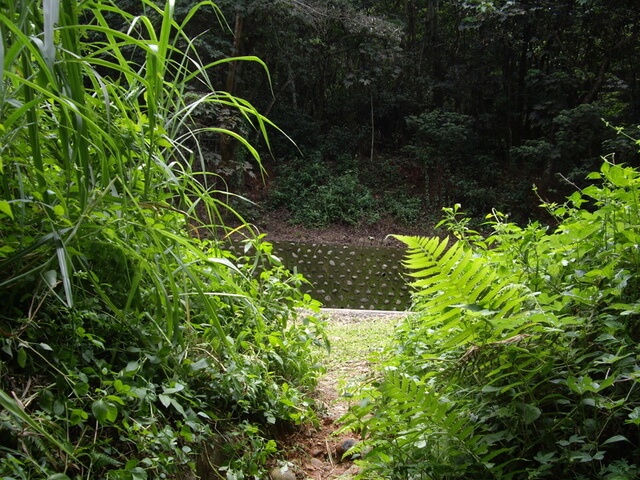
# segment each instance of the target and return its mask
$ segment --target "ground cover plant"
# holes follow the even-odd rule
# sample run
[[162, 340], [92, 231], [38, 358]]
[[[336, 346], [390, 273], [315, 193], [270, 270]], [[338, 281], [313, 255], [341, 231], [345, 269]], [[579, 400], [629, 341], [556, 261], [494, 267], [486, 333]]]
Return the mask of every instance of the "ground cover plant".
[[362, 478], [442, 479], [471, 477], [505, 479], [540, 478], [575, 478], [632, 479], [640, 473], [639, 315], [640, 311], [640, 172], [605, 160], [600, 171], [589, 174], [591, 185], [570, 195], [565, 203], [543, 205], [557, 222], [552, 227], [535, 222], [521, 228], [497, 212], [489, 216], [490, 235], [482, 236], [470, 229], [458, 206], [446, 210], [447, 238], [397, 237], [408, 245], [406, 264], [414, 272], [415, 312], [399, 329], [379, 378], [361, 388], [359, 401], [347, 416], [347, 428], [359, 431], [365, 440], [355, 448], [364, 455]]
[[314, 419], [305, 393], [314, 386], [319, 370], [313, 345], [323, 338], [321, 322], [312, 315], [297, 316], [297, 306], [312, 311], [318, 306], [298, 291], [303, 278], [284, 270], [264, 239], [248, 233], [244, 248], [235, 255], [224, 249], [220, 236], [228, 233], [222, 222], [228, 194], [214, 190], [216, 174], [206, 171], [197, 136], [202, 133], [232, 136], [259, 163], [257, 153], [243, 137], [214, 125], [205, 127], [191, 121], [191, 113], [204, 106], [232, 111], [249, 128], [264, 136], [269, 122], [250, 103], [215, 88], [209, 72], [224, 67], [231, 58], [204, 65], [184, 28], [203, 9], [219, 14], [216, 4], [203, 0], [176, 22], [172, 0], [162, 6], [142, 0], [136, 16], [107, 1], [21, 0], [0, 5], [0, 373], [0, 477], [32, 479], [106, 478], [113, 479], [187, 478], [264, 478], [265, 462], [278, 448], [268, 433], [271, 428]]

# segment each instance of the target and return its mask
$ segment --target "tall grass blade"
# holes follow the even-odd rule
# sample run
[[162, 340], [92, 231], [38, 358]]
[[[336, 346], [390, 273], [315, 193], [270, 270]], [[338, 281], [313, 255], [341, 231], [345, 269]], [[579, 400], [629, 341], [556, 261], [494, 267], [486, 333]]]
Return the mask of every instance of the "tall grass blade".
[[25, 424], [45, 438], [53, 445], [68, 455], [72, 460], [77, 461], [77, 458], [70, 444], [65, 441], [55, 438], [48, 432], [23, 409], [17, 402], [1, 389], [0, 390], [0, 406], [1, 406], [14, 417]]
[[[0, 104], [4, 102], [4, 65], [5, 55], [4, 38], [2, 26], [0, 24]], [[1, 164], [0, 162], [0, 173], [2, 173]]]
[[60, 237], [57, 232], [54, 232], [53, 237], [56, 247], [56, 251], [65, 296], [65, 303], [67, 308], [73, 308], [73, 297], [71, 281], [71, 277], [68, 266], [66, 249], [63, 241]]
[[54, 29], [59, 20], [60, 4], [60, 0], [43, 0], [44, 35], [43, 55], [46, 62], [50, 69], [53, 69], [55, 58]]

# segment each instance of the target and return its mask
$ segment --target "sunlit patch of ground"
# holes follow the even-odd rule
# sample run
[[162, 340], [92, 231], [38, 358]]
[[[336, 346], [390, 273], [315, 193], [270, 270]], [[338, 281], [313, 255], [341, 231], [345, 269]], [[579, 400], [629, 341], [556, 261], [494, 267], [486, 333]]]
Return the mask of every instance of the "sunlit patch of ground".
[[336, 435], [339, 426], [338, 420], [349, 409], [349, 397], [345, 394], [351, 385], [367, 379], [371, 374], [376, 363], [380, 361], [380, 352], [392, 340], [395, 327], [407, 312], [392, 312], [345, 310], [326, 310], [328, 325], [327, 331], [331, 344], [331, 352], [325, 355], [324, 360], [327, 370], [326, 374], [320, 379], [315, 398], [320, 406], [320, 423], [318, 427], [309, 426], [289, 437], [285, 449], [289, 452], [288, 458], [298, 478], [318, 480], [333, 479], [349, 479], [357, 473], [357, 466], [348, 460], [342, 461], [340, 457], [340, 446], [350, 435]]

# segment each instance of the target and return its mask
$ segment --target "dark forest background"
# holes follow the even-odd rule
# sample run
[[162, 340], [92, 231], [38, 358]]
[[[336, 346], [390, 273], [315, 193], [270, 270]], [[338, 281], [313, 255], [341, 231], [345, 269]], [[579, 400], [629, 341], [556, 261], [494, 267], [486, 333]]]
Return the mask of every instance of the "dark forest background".
[[[189, 24], [203, 63], [231, 56], [258, 56], [270, 70], [254, 62], [230, 62], [218, 81], [228, 91], [251, 101], [296, 143], [275, 131], [271, 132], [271, 148], [261, 145], [267, 171], [266, 190], [260, 174], [233, 141], [211, 135], [195, 158], [205, 170], [220, 174], [231, 189], [257, 199], [264, 207], [288, 209], [294, 222], [318, 227], [333, 222], [357, 224], [391, 218], [400, 223], [428, 223], [439, 217], [441, 208], [458, 202], [471, 215], [482, 215], [494, 208], [521, 222], [539, 214], [539, 200], [560, 201], [566, 194], [584, 185], [586, 174], [598, 168], [602, 155], [617, 163], [638, 164], [635, 142], [640, 115], [638, 71], [640, 52], [640, 6], [633, 0], [497, 0], [493, 1], [427, 0], [219, 0], [225, 19], [203, 14]], [[202, 125], [219, 125], [259, 139], [244, 119], [225, 109], [198, 112]], [[178, 10], [186, 13], [194, 2], [179, 2]], [[227, 22], [222, 36], [218, 24]]]

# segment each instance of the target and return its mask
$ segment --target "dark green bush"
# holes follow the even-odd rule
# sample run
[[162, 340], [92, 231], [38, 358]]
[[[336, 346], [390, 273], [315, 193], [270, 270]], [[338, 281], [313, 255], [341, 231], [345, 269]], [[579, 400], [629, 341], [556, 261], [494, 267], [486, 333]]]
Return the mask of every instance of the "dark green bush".
[[404, 224], [414, 225], [420, 222], [422, 214], [422, 199], [419, 197], [411, 196], [406, 189], [400, 189], [393, 192], [385, 193], [381, 201], [381, 208], [393, 218]]
[[323, 227], [333, 223], [342, 223], [350, 225], [373, 222], [378, 219], [377, 203], [369, 189], [360, 182], [356, 173], [352, 171], [336, 174], [320, 159], [320, 153], [316, 155], [289, 161], [278, 171], [275, 190], [271, 193], [269, 203], [274, 208], [283, 207], [291, 211], [292, 222], [311, 227]]
[[369, 189], [362, 185], [354, 172], [348, 172], [342, 175], [331, 178], [327, 184], [319, 186], [316, 191], [310, 194], [307, 200], [293, 217], [294, 221], [312, 226], [325, 226], [331, 223], [342, 223], [350, 225], [356, 225], [362, 223], [370, 223], [378, 219], [375, 209], [376, 203]]

